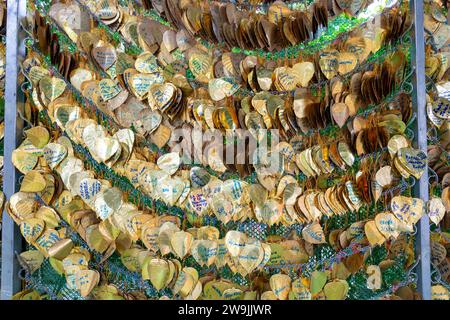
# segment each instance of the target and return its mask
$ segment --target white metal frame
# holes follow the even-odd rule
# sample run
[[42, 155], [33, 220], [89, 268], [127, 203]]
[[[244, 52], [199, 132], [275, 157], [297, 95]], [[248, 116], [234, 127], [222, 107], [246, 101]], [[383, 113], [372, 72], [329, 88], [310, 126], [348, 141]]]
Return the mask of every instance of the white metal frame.
[[[24, 43], [25, 35], [23, 31], [20, 27], [20, 20], [26, 16], [26, 0], [7, 0], [6, 57], [5, 111], [4, 164], [3, 190], [7, 199], [18, 190], [18, 173], [12, 163], [11, 156], [13, 151], [20, 142], [22, 136], [23, 122], [18, 112], [23, 110], [23, 95], [19, 88], [18, 77], [21, 62], [25, 56], [25, 47]], [[21, 281], [18, 276], [19, 266], [18, 262], [15, 256], [15, 252], [21, 252], [22, 246], [22, 239], [18, 228], [6, 212], [3, 215], [2, 229], [1, 294], [1, 299], [8, 299], [21, 289]]]

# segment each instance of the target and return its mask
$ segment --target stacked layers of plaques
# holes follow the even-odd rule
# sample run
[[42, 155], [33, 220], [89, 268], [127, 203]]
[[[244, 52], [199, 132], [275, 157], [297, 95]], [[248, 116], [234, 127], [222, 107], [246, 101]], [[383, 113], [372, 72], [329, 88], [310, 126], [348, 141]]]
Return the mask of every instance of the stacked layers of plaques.
[[426, 46], [427, 103], [428, 127], [428, 155], [430, 170], [430, 191], [429, 214], [431, 226], [431, 250], [432, 276], [432, 294], [434, 299], [449, 299], [450, 267], [449, 241], [450, 221], [450, 190], [449, 186], [450, 172], [449, 160], [450, 140], [449, 131], [450, 127], [449, 98], [449, 75], [446, 69], [450, 53], [448, 49], [447, 35], [450, 31], [447, 17], [439, 9], [439, 4], [431, 3], [426, 6], [425, 16]]
[[270, 300], [419, 299], [410, 270], [415, 266], [414, 243], [415, 225], [430, 206], [445, 214], [445, 205], [434, 199], [428, 203], [411, 196], [411, 188], [426, 168], [427, 156], [413, 145], [411, 92], [410, 39], [411, 21], [408, 2], [318, 1], [305, 6], [277, 1], [269, 4], [181, 1], [88, 1], [29, 3], [27, 57], [22, 65], [27, 99], [26, 113], [32, 126], [25, 130], [25, 139], [11, 157], [16, 168], [24, 175], [19, 191], [9, 199], [5, 208], [17, 224], [30, 247], [19, 256], [28, 286], [14, 297], [18, 299], [250, 299]]

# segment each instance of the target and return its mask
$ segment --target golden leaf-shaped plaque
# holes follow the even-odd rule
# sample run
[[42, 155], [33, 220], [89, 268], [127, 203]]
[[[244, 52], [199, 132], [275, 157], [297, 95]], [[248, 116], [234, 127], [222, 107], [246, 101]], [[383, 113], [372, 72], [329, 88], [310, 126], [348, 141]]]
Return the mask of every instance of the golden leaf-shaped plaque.
[[39, 87], [41, 91], [47, 99], [51, 102], [53, 101], [60, 96], [64, 92], [66, 88], [66, 84], [64, 80], [54, 77], [49, 77], [47, 76], [42, 78], [39, 82]]

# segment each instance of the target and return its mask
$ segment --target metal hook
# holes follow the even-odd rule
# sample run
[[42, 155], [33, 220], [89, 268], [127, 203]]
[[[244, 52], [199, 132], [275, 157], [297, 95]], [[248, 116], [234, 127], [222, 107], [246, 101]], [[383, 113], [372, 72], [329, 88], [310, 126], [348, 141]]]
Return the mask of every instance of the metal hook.
[[414, 224], [413, 227], [413, 232], [410, 234], [414, 236], [417, 234], [418, 230], [418, 228], [416, 224]]
[[426, 40], [426, 44], [431, 46], [433, 51], [438, 52], [439, 50], [436, 45], [434, 39], [434, 38], [430, 32], [425, 28], [425, 34], [426, 32], [429, 36]]
[[410, 82], [410, 79], [414, 73], [415, 69], [415, 67], [413, 66], [411, 66], [409, 74], [406, 75], [403, 80], [399, 87], [400, 87], [401, 90], [406, 92], [408, 94], [412, 94], [413, 90], [414, 90], [413, 86]]
[[410, 79], [414, 73], [416, 68], [414, 67], [416, 66], [411, 66], [411, 69], [409, 74], [405, 76], [404, 81], [405, 79], [405, 81]]
[[406, 131], [406, 135], [410, 140], [414, 140], [415, 134], [413, 130], [407, 127], [405, 131]]
[[27, 93], [28, 89], [23, 87], [29, 84], [28, 83], [24, 81], [20, 86], [20, 89], [23, 93]]
[[20, 110], [17, 110], [17, 113], [22, 120], [27, 124], [24, 129], [28, 129], [32, 127], [33, 127], [33, 125], [29, 120], [25, 118]]
[[411, 188], [415, 186], [416, 182], [416, 180], [412, 177], [411, 176], [409, 180], [410, 180], [407, 185], [407, 187], [410, 187]]
[[417, 276], [418, 275], [412, 272], [417, 267], [419, 263], [421, 258], [420, 257], [419, 255], [416, 260], [413, 264], [409, 269], [407, 273], [408, 278], [412, 275], [414, 275], [416, 278]]
[[430, 87], [430, 89], [427, 88], [427, 91], [437, 94], [438, 92], [438, 90], [434, 81], [434, 80], [429, 77], [430, 76], [425, 75], [426, 79], [426, 85]]
[[403, 37], [406, 36], [407, 36], [408, 41], [411, 41], [411, 33], [410, 33], [412, 29], [413, 25], [414, 24], [410, 24], [407, 30], [405, 30], [405, 31], [401, 39], [402, 41], [403, 39]]
[[431, 280], [432, 284], [436, 285], [437, 284], [441, 284], [447, 286], [448, 286], [444, 281], [442, 278], [442, 274], [440, 273], [439, 269], [437, 269], [435, 265], [432, 265], [432, 270], [430, 276], [431, 276]]
[[18, 272], [18, 278], [23, 281], [26, 281], [28, 279], [28, 275], [29, 275], [27, 270], [23, 268], [21, 268]]
[[21, 65], [20, 71], [24, 77], [25, 77], [27, 81], [22, 82], [24, 83], [32, 83], [32, 81], [29, 77], [27, 73], [24, 71], [22, 66]]
[[414, 121], [415, 121], [417, 117], [417, 113], [415, 112], [414, 111], [411, 117], [406, 125], [407, 128], [411, 126]]
[[400, 87], [402, 91], [403, 91], [409, 95], [411, 95], [414, 89], [413, 90], [413, 85], [410, 83], [405, 81], [405, 82], [402, 83]]
[[432, 126], [434, 127], [429, 127], [427, 131], [427, 135], [430, 140], [433, 140], [434, 143], [437, 139], [438, 141], [438, 135], [436, 127]]
[[439, 182], [439, 178], [436, 172], [430, 167], [428, 167], [429, 172], [430, 174], [428, 180], [430, 185], [433, 183], [429, 180], [431, 179], [434, 179], [434, 182], [437, 183]]
[[[33, 33], [27, 28], [28, 27], [24, 25], [24, 21], [26, 21], [25, 19], [21, 19], [19, 22], [20, 27], [25, 31], [28, 36], [24, 39], [26, 40], [31, 38], [32, 40], [34, 37]], [[36, 40], [37, 42], [37, 39]]]

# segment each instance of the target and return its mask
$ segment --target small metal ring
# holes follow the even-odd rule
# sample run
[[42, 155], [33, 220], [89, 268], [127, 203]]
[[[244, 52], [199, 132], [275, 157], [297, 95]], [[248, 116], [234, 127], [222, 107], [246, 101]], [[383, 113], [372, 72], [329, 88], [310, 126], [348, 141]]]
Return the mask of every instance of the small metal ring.
[[18, 277], [19, 279], [24, 281], [27, 280], [28, 276], [28, 272], [25, 268], [21, 268], [18, 272]]

